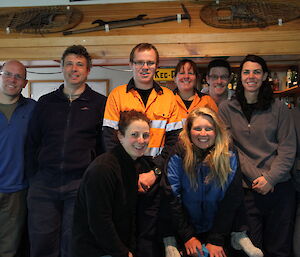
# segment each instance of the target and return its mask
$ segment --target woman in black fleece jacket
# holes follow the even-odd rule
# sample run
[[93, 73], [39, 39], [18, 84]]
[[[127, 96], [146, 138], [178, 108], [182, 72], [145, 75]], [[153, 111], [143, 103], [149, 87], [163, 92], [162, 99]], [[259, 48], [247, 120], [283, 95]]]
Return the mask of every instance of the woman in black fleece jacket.
[[149, 140], [149, 119], [142, 113], [135, 111], [121, 112], [118, 135], [120, 143], [111, 151], [100, 156], [93, 161], [87, 170], [79, 190], [74, 212], [73, 241], [74, 256], [79, 257], [98, 257], [102, 256], [123, 257], [130, 257], [134, 255], [135, 251], [135, 219], [137, 196], [137, 188], [138, 174], [136, 170], [137, 164], [146, 166], [147, 160], [143, 155], [147, 148]]

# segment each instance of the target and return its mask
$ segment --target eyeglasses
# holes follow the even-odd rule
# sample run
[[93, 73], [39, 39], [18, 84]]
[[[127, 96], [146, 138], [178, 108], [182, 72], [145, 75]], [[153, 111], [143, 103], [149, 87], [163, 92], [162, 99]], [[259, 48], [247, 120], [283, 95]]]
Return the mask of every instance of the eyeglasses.
[[149, 67], [153, 67], [156, 63], [157, 62], [149, 61], [133, 61], [134, 64], [138, 67], [143, 67], [145, 64]]
[[208, 77], [214, 81], [219, 79], [220, 78], [222, 80], [228, 80], [229, 78], [229, 76], [227, 75], [220, 75], [222, 76], [214, 75], [209, 75]]
[[10, 72], [6, 71], [1, 71], [0, 74], [7, 78], [15, 78], [17, 80], [24, 80], [26, 79], [19, 74], [14, 74]]

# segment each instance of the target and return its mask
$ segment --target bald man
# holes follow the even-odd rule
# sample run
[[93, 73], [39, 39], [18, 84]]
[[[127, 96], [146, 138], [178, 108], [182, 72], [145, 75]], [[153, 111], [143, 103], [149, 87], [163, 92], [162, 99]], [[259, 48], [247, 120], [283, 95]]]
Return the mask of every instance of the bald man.
[[21, 95], [21, 91], [27, 85], [26, 74], [26, 70], [23, 64], [16, 60], [11, 60], [4, 63], [0, 72], [0, 147], [1, 151], [0, 158], [0, 222], [1, 226], [0, 233], [0, 256], [7, 257], [11, 257], [15, 256], [19, 248], [21, 236], [22, 236], [26, 217], [26, 194], [28, 185], [24, 177], [24, 145], [27, 132], [27, 125], [36, 101], [26, 98]]

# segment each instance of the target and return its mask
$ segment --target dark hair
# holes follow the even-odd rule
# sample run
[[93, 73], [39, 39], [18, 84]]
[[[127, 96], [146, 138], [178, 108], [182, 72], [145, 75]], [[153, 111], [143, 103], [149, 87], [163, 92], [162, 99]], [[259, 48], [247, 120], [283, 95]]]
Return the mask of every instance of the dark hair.
[[175, 78], [177, 75], [179, 71], [180, 73], [180, 69], [187, 63], [189, 63], [193, 70], [196, 76], [196, 80], [198, 83], [199, 78], [199, 74], [197, 66], [195, 62], [191, 60], [187, 59], [183, 59], [179, 61], [175, 69]]
[[118, 126], [118, 130], [124, 137], [125, 133], [125, 132], [128, 127], [133, 121], [140, 120], [144, 121], [150, 126], [151, 121], [150, 120], [146, 115], [141, 112], [139, 112], [135, 110], [132, 110], [128, 111], [124, 111], [120, 112], [120, 120]]
[[259, 90], [256, 107], [259, 110], [264, 110], [268, 109], [273, 102], [274, 102], [273, 91], [270, 83], [268, 78], [269, 74], [269, 70], [265, 61], [262, 57], [255, 55], [247, 55], [240, 64], [236, 91], [236, 97], [239, 102], [243, 110], [247, 103], [247, 101], [244, 94], [244, 88], [242, 84], [241, 77], [243, 66], [248, 61], [257, 63], [261, 65], [263, 72], [268, 74], [267, 78], [262, 83], [262, 85]]
[[217, 67], [223, 67], [227, 69], [230, 76], [231, 72], [231, 67], [229, 63], [229, 62], [224, 59], [216, 59], [211, 61], [210, 61], [208, 65], [207, 75], [209, 75], [211, 69]]
[[156, 57], [156, 62], [158, 65], [159, 61], [159, 55], [158, 51], [155, 46], [149, 43], [141, 43], [137, 45], [131, 50], [130, 57], [130, 63], [133, 63], [136, 50], [137, 51], [142, 51], [149, 50], [153, 49], [155, 51]]
[[64, 65], [64, 61], [67, 55], [74, 54], [78, 56], [84, 57], [86, 59], [88, 68], [90, 69], [92, 66], [92, 62], [91, 57], [88, 52], [86, 48], [84, 46], [80, 45], [73, 45], [69, 47], [64, 51], [64, 52], [61, 59], [62, 63], [62, 65]]

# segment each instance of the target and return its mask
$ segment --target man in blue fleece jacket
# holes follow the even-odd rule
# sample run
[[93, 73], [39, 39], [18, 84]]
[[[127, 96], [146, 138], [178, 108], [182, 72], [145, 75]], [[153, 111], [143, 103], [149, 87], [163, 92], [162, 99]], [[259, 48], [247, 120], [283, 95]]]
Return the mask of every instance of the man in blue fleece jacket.
[[23, 232], [26, 216], [26, 196], [28, 184], [24, 176], [24, 147], [28, 123], [35, 104], [35, 100], [25, 98], [21, 95], [21, 91], [27, 85], [26, 74], [26, 70], [23, 64], [16, 60], [9, 60], [3, 64], [0, 74], [0, 222], [1, 226], [0, 233], [0, 256], [11, 257], [15, 257], [18, 250]]

